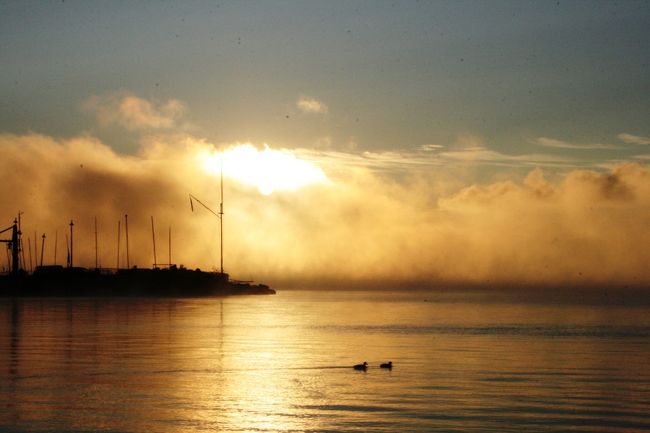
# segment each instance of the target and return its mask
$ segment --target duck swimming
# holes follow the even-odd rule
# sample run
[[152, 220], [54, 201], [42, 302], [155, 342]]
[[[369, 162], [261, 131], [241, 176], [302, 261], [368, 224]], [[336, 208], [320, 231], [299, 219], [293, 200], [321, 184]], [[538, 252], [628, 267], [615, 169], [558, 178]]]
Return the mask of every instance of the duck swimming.
[[392, 369], [392, 361], [387, 362], [389, 363], [384, 363], [380, 364], [380, 368], [388, 369]]
[[366, 371], [367, 369], [367, 362], [363, 361], [365, 362], [362, 364], [357, 364], [353, 366], [354, 371], [355, 370]]

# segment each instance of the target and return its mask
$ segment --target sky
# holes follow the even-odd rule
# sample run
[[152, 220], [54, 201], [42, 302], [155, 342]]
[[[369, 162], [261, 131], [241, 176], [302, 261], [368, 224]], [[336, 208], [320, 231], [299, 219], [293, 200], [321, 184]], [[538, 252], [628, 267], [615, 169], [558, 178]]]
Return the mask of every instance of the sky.
[[[100, 220], [103, 264], [113, 266], [115, 226], [127, 212], [142, 239], [133, 260], [150, 267], [149, 218], [154, 214], [161, 227], [173, 226], [177, 254], [190, 266], [215, 267], [216, 224], [212, 215], [187, 209], [190, 192], [218, 209], [219, 174], [223, 165], [226, 199], [225, 269], [237, 277], [287, 282], [430, 284], [650, 285], [650, 167], [650, 4], [646, 2], [493, 1], [225, 2], [0, 2], [0, 165], [3, 229], [20, 210], [33, 242], [43, 232], [63, 237], [69, 219], [76, 219], [80, 239], [90, 239], [94, 216]], [[90, 267], [95, 258], [88, 242], [77, 247], [81, 262]]]

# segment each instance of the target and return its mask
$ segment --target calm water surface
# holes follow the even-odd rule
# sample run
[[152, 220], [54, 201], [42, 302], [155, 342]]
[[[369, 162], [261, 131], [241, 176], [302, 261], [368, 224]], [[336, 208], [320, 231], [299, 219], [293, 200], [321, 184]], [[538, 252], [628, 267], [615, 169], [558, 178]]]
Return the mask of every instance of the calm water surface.
[[[279, 291], [278, 295], [186, 300], [0, 300], [0, 431], [148, 432], [369, 431], [650, 431], [650, 307], [641, 305], [611, 306], [606, 300], [586, 305], [570, 302], [510, 301], [483, 295], [461, 294]], [[371, 365], [367, 372], [354, 371], [350, 366], [365, 360]], [[391, 371], [379, 369], [378, 364], [392, 359], [396, 367]]]

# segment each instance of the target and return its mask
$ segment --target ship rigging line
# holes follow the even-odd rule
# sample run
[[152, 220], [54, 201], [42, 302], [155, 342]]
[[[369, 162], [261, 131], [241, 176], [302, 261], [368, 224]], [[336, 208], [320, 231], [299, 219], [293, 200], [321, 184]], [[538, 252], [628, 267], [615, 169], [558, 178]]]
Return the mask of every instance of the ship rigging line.
[[221, 212], [217, 213], [211, 209], [197, 198], [191, 194], [189, 194], [190, 204], [192, 213], [194, 209], [193, 200], [194, 200], [204, 207], [208, 211], [219, 218], [220, 222], [220, 273], [224, 274], [223, 265], [223, 189], [222, 191], [222, 196], [220, 206], [220, 211]]
[[203, 206], [203, 207], [216, 216], [221, 219], [222, 218], [221, 214], [215, 212], [197, 198], [191, 194], [189, 194], [190, 200], [190, 204], [192, 212], [194, 211], [193, 200], [194, 200]]

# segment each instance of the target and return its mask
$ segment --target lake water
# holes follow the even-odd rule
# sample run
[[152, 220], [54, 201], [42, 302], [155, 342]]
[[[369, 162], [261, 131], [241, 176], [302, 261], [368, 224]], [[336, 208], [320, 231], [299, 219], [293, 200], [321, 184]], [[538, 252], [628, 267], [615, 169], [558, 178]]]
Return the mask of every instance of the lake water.
[[[491, 294], [407, 292], [403, 293], [280, 291], [277, 295], [203, 299], [0, 300], [0, 431], [113, 432], [232, 432], [501, 431], [650, 431], [650, 308], [646, 303], [626, 305], [607, 299], [544, 301]], [[367, 360], [370, 366], [366, 372], [352, 370], [351, 365]], [[380, 369], [378, 364], [390, 360], [395, 364], [392, 371]]]

